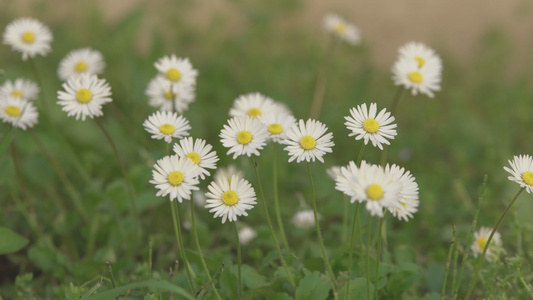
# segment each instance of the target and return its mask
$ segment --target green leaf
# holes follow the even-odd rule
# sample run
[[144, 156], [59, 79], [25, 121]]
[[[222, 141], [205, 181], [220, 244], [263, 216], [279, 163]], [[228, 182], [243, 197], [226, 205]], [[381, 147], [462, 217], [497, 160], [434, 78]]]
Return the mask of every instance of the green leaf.
[[318, 272], [315, 271], [311, 273], [309, 271], [304, 278], [300, 281], [296, 290], [296, 295], [295, 299], [308, 300], [320, 300], [327, 299], [331, 286], [326, 276]]
[[247, 265], [242, 265], [241, 270], [242, 274], [242, 278], [244, 285], [251, 289], [259, 288], [261, 287], [268, 286], [269, 284], [264, 276], [260, 275], [255, 269]]
[[23, 237], [9, 229], [4, 227], [0, 227], [0, 255], [16, 252], [26, 246], [30, 242], [24, 237]]
[[268, 298], [271, 300], [292, 300], [292, 298], [286, 293], [277, 293]]
[[129, 290], [143, 288], [152, 288], [174, 293], [180, 295], [179, 299], [186, 299], [195, 300], [187, 291], [180, 287], [165, 281], [147, 280], [149, 281], [144, 281], [130, 284], [119, 287], [100, 293], [91, 296], [86, 299], [89, 300], [105, 300], [112, 299], [121, 295], [126, 294]]
[[[351, 279], [350, 286], [350, 299], [367, 299], [366, 278], [364, 277], [359, 277], [352, 280]], [[346, 289], [347, 285], [346, 284], [340, 289], [338, 297], [340, 299], [345, 299], [346, 297]], [[370, 283], [370, 284], [370, 291], [372, 294], [374, 287], [372, 283]]]

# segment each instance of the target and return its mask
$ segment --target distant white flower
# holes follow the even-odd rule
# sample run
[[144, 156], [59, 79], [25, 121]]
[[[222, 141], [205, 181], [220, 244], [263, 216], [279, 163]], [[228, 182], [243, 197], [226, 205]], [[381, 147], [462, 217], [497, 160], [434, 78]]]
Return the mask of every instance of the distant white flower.
[[332, 166], [326, 170], [326, 173], [334, 180], [339, 176], [341, 176], [342, 175], [341, 168], [340, 166]]
[[222, 217], [222, 223], [225, 223], [227, 219], [229, 222], [236, 221], [238, 216], [246, 216], [248, 215], [246, 211], [252, 209], [256, 202], [256, 195], [254, 190], [250, 183], [246, 180], [233, 175], [231, 180], [221, 180], [217, 182], [212, 182], [208, 187], [209, 192], [206, 193], [207, 203], [205, 207], [211, 209], [208, 211], [214, 213], [214, 218], [218, 217]]
[[95, 75], [83, 74], [79, 76], [69, 78], [62, 86], [66, 91], [58, 91], [58, 99], [57, 103], [62, 106], [62, 110], [67, 112], [67, 116], [73, 116], [84, 121], [86, 117], [93, 118], [103, 115], [102, 109], [102, 105], [106, 103], [112, 102], [111, 95], [111, 90], [105, 79], [100, 79]]
[[261, 155], [259, 152], [266, 144], [266, 140], [269, 136], [266, 127], [258, 119], [247, 116], [235, 117], [228, 120], [228, 125], [225, 125], [220, 134], [222, 145], [229, 149], [227, 153], [228, 155], [233, 153], [233, 159], [241, 155], [246, 155], [249, 157], [253, 154], [257, 156]]
[[106, 65], [103, 56], [99, 51], [88, 48], [83, 48], [70, 51], [59, 63], [58, 74], [59, 79], [64, 81], [73, 76], [78, 76], [82, 74], [88, 74], [97, 75], [103, 73]]
[[399, 205], [394, 206], [389, 206], [388, 208], [391, 213], [400, 220], [408, 221], [409, 218], [413, 218], [413, 214], [418, 211], [419, 201], [418, 185], [411, 173], [407, 170], [394, 164], [392, 165], [387, 164], [385, 168], [385, 173], [390, 173], [393, 177], [395, 181], [399, 181], [401, 184], [401, 188], [398, 193], [399, 199]]
[[3, 35], [3, 43], [7, 45], [11, 46], [12, 50], [17, 51], [22, 53], [22, 60], [27, 60], [27, 58], [33, 58], [38, 54], [44, 56], [50, 52], [51, 48], [50, 43], [54, 40], [49, 28], [39, 21], [28, 17], [23, 18], [19, 18], [8, 24]]
[[412, 95], [416, 95], [419, 93], [425, 94], [431, 98], [435, 97], [433, 91], [438, 91], [441, 89], [440, 85], [442, 68], [434, 64], [427, 64], [420, 68], [418, 61], [408, 57], [400, 57], [392, 67], [394, 85], [402, 85], [406, 89], [411, 90]]
[[215, 174], [214, 175], [214, 181], [217, 182], [221, 180], [231, 180], [232, 176], [235, 175], [240, 178], [244, 178], [244, 172], [236, 167], [235, 165], [231, 164], [224, 167], [218, 167]]
[[533, 158], [529, 155], [522, 155], [518, 156], [514, 156], [513, 160], [508, 161], [511, 167], [512, 168], [504, 167], [505, 171], [509, 172], [513, 176], [509, 176], [508, 179], [517, 183], [529, 193], [533, 193]]
[[326, 133], [328, 128], [320, 122], [315, 120], [310, 119], [305, 122], [301, 120], [285, 131], [288, 138], [281, 143], [288, 145], [283, 149], [289, 151], [289, 163], [294, 160], [298, 163], [304, 160], [308, 162], [318, 159], [320, 162], [324, 162], [322, 156], [327, 153], [331, 153], [334, 143], [330, 140], [334, 137], [332, 133]]
[[408, 59], [416, 61], [419, 68], [430, 66], [440, 71], [442, 70], [442, 63], [441, 58], [437, 55], [435, 51], [424, 44], [419, 42], [410, 42], [402, 46], [399, 50], [399, 57], [404, 57]]
[[210, 172], [206, 169], [216, 169], [216, 163], [219, 159], [215, 151], [211, 151], [212, 149], [212, 145], [206, 143], [206, 141], [202, 139], [193, 140], [192, 136], [187, 138], [181, 139], [178, 143], [174, 144], [173, 149], [176, 154], [181, 157], [185, 157], [191, 159], [199, 168], [199, 175], [201, 180], [205, 179], [205, 176], [210, 176]]
[[196, 86], [196, 78], [198, 75], [198, 71], [194, 69], [188, 58], [178, 58], [173, 54], [170, 56], [165, 56], [159, 59], [154, 65], [160, 74], [165, 78], [173, 83], [188, 86]]
[[247, 227], [244, 227], [238, 231], [239, 243], [240, 241], [241, 245], [246, 245], [250, 243], [251, 241], [257, 237], [257, 233], [254, 229], [249, 226], [245, 226]]
[[270, 98], [263, 95], [259, 93], [252, 93], [248, 94], [242, 95], [235, 99], [232, 107], [229, 112], [230, 117], [249, 116], [255, 118], [265, 114], [273, 112], [277, 108], [274, 101]]
[[13, 82], [9, 80], [6, 80], [3, 85], [0, 86], [0, 97], [4, 96], [22, 100], [32, 100], [36, 99], [40, 89], [33, 81], [21, 78], [17, 78]]
[[0, 119], [4, 122], [9, 123], [14, 126], [25, 130], [28, 128], [32, 128], [38, 121], [38, 113], [35, 107], [31, 102], [23, 100], [19, 100], [13, 97], [7, 97], [0, 100]]
[[178, 114], [174, 112], [165, 112], [157, 111], [146, 119], [143, 124], [145, 130], [151, 134], [153, 139], [164, 139], [167, 143], [171, 143], [173, 138], [180, 139], [184, 137], [189, 135], [188, 131], [191, 127], [188, 120], [182, 116], [178, 116]]
[[205, 207], [206, 201], [205, 192], [204, 192], [200, 190], [196, 190], [192, 192], [192, 197], [194, 205], [203, 208]]
[[195, 100], [195, 85], [183, 85], [174, 83], [161, 76], [156, 76], [149, 83], [145, 93], [149, 98], [149, 105], [157, 108], [163, 111], [172, 111], [174, 110], [180, 114], [186, 111], [191, 103]]
[[324, 17], [323, 21], [323, 25], [326, 30], [327, 31], [337, 37], [351, 44], [355, 45], [360, 42], [360, 34], [359, 30], [354, 24], [348, 23], [343, 19], [339, 16], [334, 14], [329, 13]]
[[285, 130], [292, 127], [296, 121], [294, 117], [290, 115], [274, 113], [268, 113], [260, 116], [259, 118], [262, 123], [266, 126], [269, 133], [270, 134], [269, 139], [276, 143], [280, 143], [287, 138]]
[[[486, 227], [481, 227], [478, 232], [474, 233], [474, 240], [471, 246], [471, 250], [473, 251], [474, 257], [481, 255], [483, 251], [486, 246], [491, 233], [493, 229]], [[498, 259], [500, 254], [503, 252], [501, 237], [500, 233], [496, 232], [495, 233], [487, 250], [485, 254], [485, 259], [490, 262]]]
[[[314, 226], [315, 226], [315, 222], [314, 211], [312, 210], [302, 210], [304, 211], [299, 211], [295, 213], [292, 219], [292, 222], [296, 227], [301, 228], [308, 228]], [[320, 215], [319, 218], [320, 220]]]
[[351, 108], [350, 111], [351, 116], [345, 116], [345, 124], [348, 130], [352, 131], [348, 136], [355, 136], [356, 140], [364, 139], [365, 146], [370, 139], [374, 147], [378, 147], [383, 150], [382, 144], [390, 145], [389, 139], [393, 139], [397, 134], [396, 130], [397, 124], [393, 123], [395, 119], [390, 113], [383, 109], [377, 115], [377, 103], [370, 103], [370, 109], [368, 110], [365, 102], [355, 108]]
[[157, 162], [153, 167], [153, 179], [149, 181], [159, 190], [156, 195], [163, 197], [170, 195], [170, 201], [177, 199], [180, 203], [184, 200], [190, 200], [191, 192], [199, 189], [197, 186], [199, 182], [197, 178], [198, 168], [191, 160], [174, 155], [172, 156], [166, 156], [159, 160]]

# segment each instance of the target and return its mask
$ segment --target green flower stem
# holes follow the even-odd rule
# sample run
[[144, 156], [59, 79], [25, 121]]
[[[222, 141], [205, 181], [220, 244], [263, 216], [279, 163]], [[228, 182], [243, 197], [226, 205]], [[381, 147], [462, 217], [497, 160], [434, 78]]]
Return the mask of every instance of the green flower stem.
[[277, 154], [276, 143], [273, 143], [273, 178], [274, 200], [274, 204], [275, 208], [276, 216], [282, 239], [282, 241], [286, 249], [289, 250], [289, 245], [286, 236], [281, 216], [279, 202], [278, 186], [277, 173]]
[[[34, 59], [30, 57], [28, 60], [33, 73], [34, 73], [35, 79], [37, 82], [40, 88], [40, 90], [42, 94], [43, 95], [45, 94], [44, 86], [35, 63]], [[50, 115], [48, 107], [44, 96], [41, 96], [41, 101], [43, 110], [46, 116], [49, 117]]]
[[212, 279], [208, 268], [204, 258], [203, 255], [199, 241], [196, 229], [195, 219], [194, 212], [194, 204], [192, 199], [191, 198], [190, 203], [191, 223], [194, 237], [196, 246], [204, 271], [206, 274], [208, 278], [208, 280], [217, 298], [217, 299], [222, 300], [221, 296], [219, 295], [218, 291], [215, 286]]
[[[390, 112], [393, 117], [396, 112], [397, 106], [402, 95], [405, 89], [403, 86], [399, 86], [396, 92], [392, 101]], [[388, 150], [389, 146], [385, 144], [383, 151], [381, 152], [380, 163], [381, 166], [385, 166], [385, 165], [387, 158]]]
[[174, 201], [170, 201], [171, 210], [173, 221], [174, 229], [175, 233], [179, 251], [183, 260], [185, 264], [185, 268], [188, 278], [192, 294], [196, 294], [196, 289], [193, 282], [193, 277], [192, 270], [190, 266], [183, 246], [180, 226], [181, 226], [177, 204], [177, 202], [175, 206], [173, 202], [178, 201], [175, 199]]
[[307, 167], [310, 184], [311, 188], [312, 196], [312, 200], [316, 229], [319, 243], [321, 247], [321, 250], [325, 265], [330, 278], [335, 298], [337, 298], [336, 280], [327, 256], [320, 229], [319, 221], [316, 202], [316, 196], [309, 162], [307, 162]]
[[370, 215], [368, 215], [367, 220], [367, 233], [366, 254], [366, 287], [367, 300], [371, 300], [370, 285], [370, 245], [371, 225], [371, 219]]
[[38, 223], [35, 212], [30, 213], [23, 202], [19, 197], [16, 192], [15, 192], [13, 187], [10, 187], [10, 192], [11, 198], [14, 201], [17, 208], [21, 214], [26, 220], [34, 233], [39, 238], [43, 236], [43, 233], [42, 228]]
[[241, 269], [242, 261], [241, 252], [240, 241], [238, 232], [236, 224], [236, 222], [232, 222], [233, 224], [236, 239], [237, 249], [238, 272], [238, 297], [239, 299], [243, 297], [243, 289], [242, 282]]
[[[347, 290], [345, 299], [350, 299], [350, 284], [352, 277], [353, 252], [354, 245], [355, 239], [356, 225], [359, 221], [358, 217], [359, 213], [359, 208], [360, 202], [357, 202], [355, 208], [354, 217], [353, 215], [352, 230], [351, 237], [349, 247], [350, 248], [349, 255], [349, 266], [348, 271], [349, 277], [346, 290]], [[357, 230], [359, 234], [360, 234], [360, 230]], [[363, 245], [359, 245], [360, 247]]]
[[456, 229], [454, 224], [452, 224], [452, 227], [453, 233], [447, 258], [446, 263], [445, 273], [442, 287], [441, 292], [441, 299], [444, 299], [445, 297], [446, 285], [448, 276], [453, 253], [455, 248], [456, 243], [455, 238], [456, 240]]
[[270, 231], [272, 240], [280, 258], [283, 267], [287, 275], [289, 281], [292, 286], [295, 287], [295, 283], [293, 278], [289, 270], [278, 243], [273, 229], [272, 223], [270, 219], [264, 196], [263, 190], [258, 171], [257, 164], [256, 160], [252, 157], [251, 159], [255, 174], [258, 183], [260, 194], [260, 200], [261, 200], [265, 215]]
[[332, 35], [328, 44], [325, 54], [324, 60], [322, 64], [318, 73], [313, 97], [313, 101], [311, 105], [310, 118], [317, 119], [320, 115], [325, 93], [326, 86], [327, 82], [327, 72], [331, 64], [334, 53], [338, 43], [337, 39]]
[[476, 283], [479, 273], [480, 268], [483, 262], [485, 255], [494, 235], [503, 219], [506, 214], [517, 199], [520, 194], [525, 190], [525, 188], [521, 188], [506, 208], [498, 220], [491, 233], [484, 248], [482, 253], [478, 259], [475, 266], [474, 277], [470, 285], [465, 299], [469, 299], [472, 293]]
[[375, 299], [378, 299], [378, 290], [379, 272], [379, 268], [381, 256], [381, 246], [383, 226], [384, 220], [386, 216], [386, 212], [385, 210], [383, 217], [380, 218], [378, 231], [377, 234], [378, 244], [377, 248], [376, 269], [375, 268], [376, 273], [374, 291]]
[[344, 202], [343, 208], [342, 227], [341, 235], [342, 237], [342, 242], [345, 243], [348, 238], [347, 235], [348, 235], [348, 231], [349, 205], [349, 200], [346, 194], [343, 193], [343, 204]]

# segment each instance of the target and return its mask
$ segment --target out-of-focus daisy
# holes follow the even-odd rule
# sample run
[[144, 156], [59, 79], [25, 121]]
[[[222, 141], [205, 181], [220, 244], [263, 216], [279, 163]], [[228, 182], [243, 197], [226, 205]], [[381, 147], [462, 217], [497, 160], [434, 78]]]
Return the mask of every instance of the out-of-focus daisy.
[[435, 51], [424, 44], [419, 42], [410, 42], [402, 46], [399, 50], [399, 57], [404, 57], [413, 60], [417, 62], [418, 68], [422, 68], [428, 66], [430, 66], [439, 70], [442, 70], [442, 62], [440, 58]]
[[146, 119], [143, 124], [145, 130], [151, 134], [153, 139], [164, 139], [168, 143], [172, 143], [172, 138], [181, 139], [184, 137], [189, 135], [188, 131], [191, 127], [188, 120], [182, 116], [178, 116], [178, 114], [174, 112], [165, 112], [157, 111]]
[[247, 116], [235, 117], [228, 120], [228, 125], [224, 125], [224, 127], [221, 131], [220, 135], [223, 146], [229, 149], [227, 153], [228, 155], [233, 153], [233, 159], [241, 155], [246, 155], [249, 157], [253, 154], [259, 157], [259, 152], [266, 144], [266, 139], [269, 137], [268, 132], [264, 124], [259, 121], [258, 119]]
[[332, 133], [326, 133], [328, 128], [319, 121], [309, 119], [305, 122], [301, 120], [285, 131], [288, 138], [282, 142], [287, 145], [284, 149], [289, 152], [289, 162], [296, 160], [298, 163], [304, 160], [308, 162], [317, 160], [324, 162], [322, 156], [327, 153], [331, 153], [334, 145], [332, 141], [333, 135]]
[[178, 58], [173, 54], [170, 56], [165, 56], [161, 58], [156, 62], [154, 64], [155, 67], [162, 76], [173, 83], [188, 86], [194, 86], [196, 83], [196, 78], [198, 75], [198, 71], [194, 69], [188, 58]]
[[276, 109], [275, 102], [270, 98], [263, 95], [259, 93], [251, 93], [240, 96], [234, 100], [233, 107], [230, 109], [229, 114], [231, 117], [248, 116], [255, 118], [268, 113], [272, 112]]
[[368, 110], [365, 102], [355, 108], [351, 108], [350, 111], [351, 116], [345, 116], [345, 124], [348, 130], [352, 131], [348, 136], [355, 136], [356, 140], [364, 139], [365, 146], [370, 139], [374, 147], [378, 147], [383, 150], [382, 144], [390, 145], [389, 139], [393, 139], [397, 134], [396, 130], [397, 124], [393, 123], [395, 119], [390, 113], [383, 109], [377, 114], [377, 103], [370, 103], [370, 109]]
[[291, 111], [288, 106], [284, 103], [275, 101], [274, 104], [274, 106], [273, 113], [287, 115], [293, 115]]
[[276, 143], [280, 143], [287, 138], [285, 131], [287, 128], [291, 128], [297, 120], [293, 116], [284, 114], [272, 113], [267, 113], [259, 117], [260, 121], [266, 126], [268, 131], [270, 134], [269, 138]]
[[517, 183], [529, 193], [533, 193], [533, 158], [529, 155], [521, 155], [519, 156], [514, 156], [513, 160], [508, 161], [511, 167], [512, 168], [504, 167], [504, 170], [511, 174], [508, 179]]
[[257, 237], [257, 233], [254, 229], [249, 226], [245, 226], [247, 227], [244, 227], [238, 231], [239, 242], [243, 245], [247, 245], [248, 244], [254, 239]]
[[0, 100], [0, 118], [4, 122], [9, 123], [16, 127], [26, 130], [28, 128], [32, 128], [38, 121], [38, 113], [36, 108], [31, 102], [17, 99], [13, 97], [7, 97]]
[[185, 157], [191, 159], [199, 168], [199, 175], [202, 180], [205, 179], [205, 176], [210, 176], [210, 172], [206, 169], [216, 169], [216, 163], [219, 159], [215, 151], [211, 151], [212, 149], [212, 145], [206, 144], [206, 140], [200, 139], [193, 140], [190, 136], [189, 138], [180, 139], [179, 143], [174, 144], [173, 150], [177, 155], [181, 157]]
[[59, 63], [58, 74], [59, 79], [64, 81], [73, 76], [78, 76], [82, 74], [90, 74], [97, 75], [103, 73], [105, 66], [105, 62], [103, 56], [99, 51], [88, 48], [83, 48], [70, 51]]
[[58, 99], [57, 103], [62, 106], [62, 110], [67, 112], [67, 116], [75, 116], [77, 120], [81, 118], [84, 121], [86, 117], [93, 118], [103, 115], [102, 108], [103, 104], [111, 102], [111, 89], [105, 79], [100, 79], [95, 75], [83, 74], [79, 76], [70, 78], [62, 86], [65, 91], [58, 91]]
[[235, 165], [231, 164], [224, 167], [218, 167], [215, 174], [214, 175], [214, 181], [217, 182], [221, 180], [231, 180], [232, 176], [235, 175], [240, 178], [244, 177], [244, 172], [236, 167]]
[[376, 216], [383, 217], [383, 208], [394, 207], [400, 205], [398, 193], [400, 192], [402, 185], [398, 180], [395, 180], [395, 174], [388, 172], [380, 166], [368, 164], [362, 160], [360, 169], [352, 162], [347, 166], [341, 168], [342, 176], [336, 177], [336, 189], [343, 192], [350, 197], [352, 203], [356, 201], [365, 202], [365, 206], [372, 216]]
[[394, 84], [403, 86], [406, 89], [411, 90], [412, 95], [416, 95], [419, 93], [425, 94], [432, 98], [434, 97], [434, 91], [438, 91], [442, 88], [440, 87], [441, 77], [441, 68], [434, 64], [427, 64], [420, 68], [418, 61], [408, 57], [400, 57], [393, 66], [392, 68]]
[[[304, 211], [299, 211], [295, 213], [292, 219], [292, 222], [296, 227], [301, 228], [309, 228], [315, 226], [315, 222], [314, 211], [312, 210], [302, 210]], [[319, 218], [320, 220], [320, 215]]]
[[350, 23], [347, 23], [344, 19], [337, 15], [329, 13], [324, 17], [323, 21], [323, 25], [326, 31], [343, 40], [351, 44], [355, 45], [360, 42], [360, 33], [358, 28], [354, 25]]
[[197, 186], [199, 182], [197, 178], [198, 172], [197, 166], [190, 160], [186, 158], [181, 158], [176, 155], [171, 156], [166, 156], [161, 159], [154, 165], [153, 178], [150, 182], [159, 190], [156, 195], [164, 197], [170, 194], [170, 199], [172, 202], [176, 198], [180, 203], [184, 200], [189, 200], [191, 196], [191, 191], [200, 189]]
[[208, 187], [209, 192], [206, 193], [207, 203], [205, 207], [210, 209], [209, 211], [214, 213], [214, 218], [218, 217], [222, 217], [222, 223], [225, 223], [226, 220], [231, 221], [236, 221], [238, 216], [246, 216], [248, 215], [246, 211], [252, 209], [256, 202], [256, 195], [254, 190], [250, 183], [246, 180], [233, 175], [231, 179], [232, 180], [224, 179], [217, 182], [212, 182]]
[[163, 77], [157, 76], [150, 81], [145, 92], [149, 99], [149, 105], [155, 107], [163, 111], [175, 111], [181, 114], [188, 109], [190, 103], [194, 102], [195, 96], [195, 87], [193, 86], [175, 84]]
[[52, 34], [48, 28], [48, 27], [39, 21], [32, 18], [24, 17], [15, 20], [6, 26], [3, 36], [3, 43], [7, 45], [11, 46], [12, 50], [17, 51], [22, 53], [22, 60], [27, 60], [27, 58], [32, 58], [39, 54], [44, 56], [51, 51], [50, 43], [52, 42], [53, 38]]
[[30, 80], [18, 78], [13, 81], [7, 80], [0, 87], [0, 96], [11, 97], [16, 99], [25, 100], [32, 100], [36, 99], [40, 89], [37, 84]]
[[342, 175], [341, 168], [340, 166], [332, 166], [326, 170], [326, 173], [334, 180], [339, 176], [341, 176]]
[[200, 190], [196, 190], [192, 192], [192, 196], [193, 202], [196, 206], [204, 208], [206, 203], [206, 201], [205, 192], [204, 192]]
[[418, 185], [415, 180], [414, 176], [407, 170], [394, 164], [392, 165], [387, 164], [385, 168], [385, 173], [391, 173], [395, 181], [399, 181], [401, 184], [401, 188], [398, 193], [399, 199], [399, 205], [393, 206], [389, 206], [388, 208], [391, 213], [400, 220], [408, 221], [409, 218], [413, 218], [413, 214], [417, 212], [419, 203], [418, 194]]
[[[478, 232], [474, 233], [474, 240], [471, 246], [471, 250], [473, 251], [474, 257], [481, 255], [483, 251], [486, 246], [491, 233], [492, 229], [487, 227], [481, 227]], [[490, 244], [487, 249], [485, 256], [486, 260], [490, 262], [498, 259], [501, 252], [503, 252], [501, 237], [500, 233], [495, 232]]]

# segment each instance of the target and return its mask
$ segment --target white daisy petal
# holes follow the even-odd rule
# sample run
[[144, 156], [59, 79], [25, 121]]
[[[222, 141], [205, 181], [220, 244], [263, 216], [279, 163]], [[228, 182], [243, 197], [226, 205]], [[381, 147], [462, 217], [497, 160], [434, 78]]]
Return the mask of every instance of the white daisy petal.
[[174, 144], [173, 151], [180, 157], [185, 157], [192, 160], [199, 168], [199, 175], [202, 180], [205, 179], [205, 176], [210, 176], [210, 172], [206, 169], [216, 169], [216, 163], [219, 159], [215, 151], [211, 151], [212, 147], [210, 144], [206, 144], [206, 140], [200, 139], [193, 140], [190, 136], [189, 138], [180, 139], [179, 143]]
[[[471, 249], [475, 257], [481, 255], [487, 243], [491, 233], [492, 229], [485, 227], [481, 227], [478, 232], [474, 232], [474, 240], [471, 246]], [[485, 254], [485, 259], [490, 262], [498, 259], [503, 250], [502, 242], [500, 233], [496, 232], [495, 233], [487, 250]]]
[[27, 101], [18, 99], [13, 97], [8, 97], [4, 99], [0, 99], [0, 119], [4, 122], [9, 123], [16, 127], [26, 130], [28, 128], [32, 128], [38, 121], [38, 113], [35, 107], [32, 102]]
[[232, 107], [229, 112], [230, 117], [249, 116], [253, 118], [259, 117], [264, 114], [275, 112], [279, 108], [272, 99], [263, 95], [259, 93], [251, 93], [249, 94], [242, 95], [235, 99]]
[[529, 155], [522, 155], [518, 156], [514, 156], [513, 161], [509, 160], [510, 168], [504, 166], [504, 170], [511, 174], [508, 179], [517, 183], [522, 187], [526, 189], [527, 193], [533, 193], [533, 157]]
[[159, 59], [154, 65], [162, 77], [176, 84], [186, 86], [196, 86], [196, 78], [198, 75], [198, 71], [194, 69], [188, 58], [178, 58], [173, 54], [170, 56], [165, 56]]
[[150, 182], [159, 190], [156, 195], [164, 197], [170, 194], [170, 201], [176, 199], [181, 203], [184, 199], [189, 201], [193, 190], [200, 190], [197, 186], [199, 182], [197, 178], [198, 174], [198, 168], [190, 159], [178, 157], [176, 154], [172, 156], [166, 156], [161, 159], [154, 165], [153, 178]]
[[377, 147], [383, 150], [382, 144], [391, 144], [385, 137], [392, 139], [398, 134], [395, 129], [398, 125], [394, 124], [390, 124], [396, 119], [383, 109], [376, 116], [377, 108], [377, 103], [370, 103], [370, 109], [367, 110], [366, 102], [354, 108], [350, 109], [351, 116], [345, 116], [345, 123], [347, 129], [352, 131], [348, 136], [355, 136], [356, 140], [364, 139], [365, 146], [370, 140], [373, 146]]
[[44, 56], [48, 54], [51, 50], [50, 44], [53, 39], [52, 33], [50, 31], [44, 24], [39, 21], [32, 18], [26, 17], [17, 19], [7, 25], [3, 35], [3, 43], [7, 45], [11, 46], [12, 50], [17, 51], [22, 53], [22, 60], [26, 60], [34, 57], [38, 54]]
[[72, 76], [78, 76], [82, 74], [90, 74], [97, 75], [102, 74], [105, 68], [105, 62], [103, 56], [99, 51], [88, 48], [83, 48], [70, 51], [61, 61], [59, 65], [58, 71], [58, 76], [61, 80], [65, 81]]
[[348, 23], [339, 16], [334, 14], [329, 13], [324, 17], [323, 22], [323, 26], [325, 30], [332, 34], [336, 37], [354, 45], [360, 43], [360, 31], [355, 25]]
[[162, 76], [155, 76], [149, 83], [145, 93], [149, 99], [149, 105], [155, 107], [163, 111], [175, 111], [181, 114], [187, 110], [190, 103], [194, 102], [195, 98], [195, 86], [191, 85], [177, 84], [168, 80]]
[[209, 192], [206, 193], [207, 203], [204, 207], [211, 208], [210, 212], [214, 213], [214, 218], [222, 217], [222, 224], [227, 220], [231, 222], [236, 221], [238, 216], [247, 216], [246, 210], [250, 210], [256, 203], [256, 195], [254, 189], [248, 181], [235, 175], [230, 178], [222, 178], [218, 181], [212, 182], [208, 187]]
[[25, 100], [32, 100], [36, 99], [40, 89], [37, 84], [30, 80], [18, 78], [13, 82], [6, 80], [0, 87], [0, 97], [4, 96], [5, 97], [11, 97], [16, 99]]
[[304, 160], [308, 162], [318, 159], [320, 162], [324, 162], [322, 156], [327, 153], [331, 153], [335, 142], [331, 141], [333, 136], [331, 132], [323, 135], [327, 130], [327, 126], [318, 121], [310, 119], [305, 122], [301, 120], [286, 130], [287, 138], [281, 142], [287, 145], [284, 149], [289, 152], [289, 162], [295, 161], [298, 163]]
[[241, 155], [247, 155], [249, 158], [252, 154], [258, 156], [259, 156], [259, 152], [266, 144], [266, 140], [269, 135], [266, 126], [257, 119], [247, 116], [243, 116], [241, 117], [235, 117], [228, 120], [228, 125], [225, 125], [220, 134], [222, 145], [229, 149], [227, 153], [228, 155], [233, 153], [233, 159]]
[[158, 111], [151, 115], [144, 121], [143, 125], [145, 128], [145, 130], [151, 134], [153, 139], [164, 139], [167, 143], [171, 143], [173, 138], [180, 139], [184, 137], [189, 135], [188, 131], [191, 127], [188, 120], [182, 116], [178, 116], [178, 114], [174, 112], [165, 111], [165, 112]]

